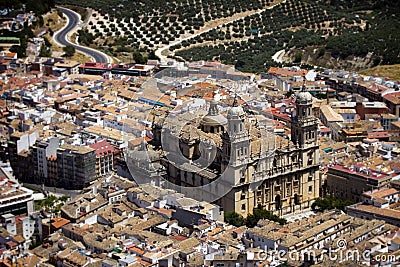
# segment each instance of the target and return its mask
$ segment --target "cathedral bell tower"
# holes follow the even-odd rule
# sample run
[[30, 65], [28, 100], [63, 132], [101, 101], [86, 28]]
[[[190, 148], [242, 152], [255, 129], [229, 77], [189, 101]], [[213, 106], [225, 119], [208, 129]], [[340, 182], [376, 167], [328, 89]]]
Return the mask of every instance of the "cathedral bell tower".
[[305, 84], [300, 92], [297, 96], [296, 101], [296, 111], [292, 114], [291, 135], [292, 142], [296, 145], [299, 157], [299, 165], [300, 169], [296, 172], [296, 177], [300, 182], [299, 191], [297, 196], [298, 198], [297, 202], [301, 203], [300, 208], [309, 208], [314, 200], [319, 197], [320, 186], [319, 165], [319, 149], [317, 135], [318, 120], [312, 115], [312, 97], [310, 93], [305, 91]]
[[252, 211], [254, 204], [253, 194], [247, 182], [248, 180], [248, 164], [251, 160], [250, 153], [250, 138], [248, 125], [246, 125], [247, 118], [245, 112], [242, 107], [238, 105], [237, 97], [235, 97], [232, 107], [227, 111], [227, 129], [222, 136], [223, 146], [221, 168], [221, 174], [220, 182], [232, 188], [232, 189], [218, 204], [222, 206], [227, 211], [234, 211], [245, 216]]
[[232, 166], [237, 166], [245, 164], [247, 162], [250, 151], [250, 142], [248, 129], [246, 127], [245, 122], [246, 114], [242, 108], [238, 104], [236, 96], [232, 107], [227, 114], [228, 124], [227, 135], [225, 139], [225, 154], [229, 155]]
[[305, 91], [305, 86], [303, 86], [302, 91], [298, 95], [296, 99], [296, 110], [292, 114], [291, 140], [301, 148], [313, 147], [317, 145], [317, 130], [318, 122], [316, 118], [312, 114], [312, 97], [310, 93]]

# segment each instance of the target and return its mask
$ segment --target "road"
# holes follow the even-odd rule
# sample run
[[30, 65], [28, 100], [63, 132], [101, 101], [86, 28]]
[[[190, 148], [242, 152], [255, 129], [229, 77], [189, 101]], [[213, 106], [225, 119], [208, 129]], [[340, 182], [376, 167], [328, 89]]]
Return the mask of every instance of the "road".
[[67, 18], [67, 23], [64, 27], [54, 34], [53, 38], [55, 42], [61, 46], [65, 46], [72, 45], [77, 51], [82, 53], [92, 58], [94, 62], [98, 62], [111, 63], [111, 58], [104, 53], [94, 49], [78, 45], [70, 41], [68, 35], [78, 27], [80, 22], [80, 15], [77, 13], [67, 8], [57, 7], [57, 10], [60, 10]]
[[283, 59], [282, 59], [284, 55], [285, 51], [285, 49], [281, 49], [283, 50], [280, 50], [273, 55], [272, 58], [275, 62], [280, 63], [284, 62], [283, 61]]

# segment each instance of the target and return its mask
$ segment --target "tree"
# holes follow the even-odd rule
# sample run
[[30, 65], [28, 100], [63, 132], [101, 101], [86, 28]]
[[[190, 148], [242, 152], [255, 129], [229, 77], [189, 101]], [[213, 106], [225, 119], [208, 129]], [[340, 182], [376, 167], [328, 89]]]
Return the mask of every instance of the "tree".
[[302, 59], [303, 54], [301, 52], [297, 52], [294, 57], [294, 61], [292, 62], [296, 63], [300, 63]]
[[144, 64], [148, 61], [147, 60], [139, 51], [137, 51], [133, 52], [133, 55], [132, 55], [135, 62], [135, 63], [140, 64]]
[[226, 222], [237, 227], [239, 227], [245, 225], [245, 221], [246, 222], [242, 215], [239, 214], [234, 211], [229, 212], [225, 213], [224, 218], [225, 216], [225, 222]]
[[65, 195], [58, 198], [59, 201], [64, 202], [68, 201], [69, 197]]
[[42, 45], [40, 50], [39, 57], [51, 57], [51, 50], [47, 47], [44, 45]]
[[251, 228], [256, 226], [259, 220], [264, 219], [272, 220], [281, 224], [286, 224], [286, 220], [277, 216], [277, 215], [272, 214], [271, 212], [264, 209], [257, 209], [257, 208], [253, 210], [253, 214], [249, 214], [246, 218], [239, 214], [234, 211], [228, 212], [225, 213], [224, 217], [226, 222], [237, 227], [239, 227], [245, 225]]
[[320, 211], [322, 212], [326, 210], [335, 209], [339, 209], [343, 211], [345, 211], [345, 207], [350, 205], [354, 203], [348, 200], [344, 200], [336, 198], [333, 196], [328, 196], [324, 198], [317, 198], [310, 208], [315, 211]]
[[320, 48], [318, 53], [318, 57], [320, 57], [324, 56], [326, 52], [325, 47], [321, 47], [323, 48]]
[[148, 59], [153, 60], [159, 60], [159, 59], [158, 55], [157, 57], [154, 50], [151, 50], [148, 55]]
[[65, 51], [65, 56], [68, 57], [72, 57], [75, 53], [75, 48], [73, 46], [69, 45], [64, 47], [63, 48], [64, 53]]
[[246, 219], [246, 226], [251, 227], [253, 227], [257, 225], [258, 221], [262, 219], [266, 219], [274, 221], [280, 223], [281, 225], [286, 224], [286, 220], [278, 216], [273, 214], [269, 211], [268, 210], [255, 208], [253, 211], [253, 214], [249, 214]]

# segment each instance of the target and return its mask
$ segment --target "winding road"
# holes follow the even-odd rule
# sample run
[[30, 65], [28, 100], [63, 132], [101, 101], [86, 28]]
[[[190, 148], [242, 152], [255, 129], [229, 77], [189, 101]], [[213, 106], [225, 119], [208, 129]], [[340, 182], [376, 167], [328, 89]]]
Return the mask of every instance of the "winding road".
[[94, 49], [78, 45], [70, 41], [68, 36], [71, 32], [77, 28], [79, 24], [81, 19], [79, 14], [69, 9], [61, 7], [57, 7], [57, 10], [61, 11], [67, 18], [67, 23], [64, 27], [54, 34], [53, 38], [56, 43], [61, 46], [66, 46], [70, 45], [74, 47], [77, 51], [86, 55], [92, 58], [94, 62], [98, 62], [111, 63], [112, 61], [110, 57], [104, 53]]

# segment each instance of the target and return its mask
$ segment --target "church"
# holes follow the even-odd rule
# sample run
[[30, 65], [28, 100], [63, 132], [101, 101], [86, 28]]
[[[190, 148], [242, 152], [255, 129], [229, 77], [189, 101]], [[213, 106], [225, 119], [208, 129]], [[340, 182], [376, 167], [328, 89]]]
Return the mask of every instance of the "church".
[[[198, 197], [221, 206], [225, 212], [234, 211], [244, 216], [252, 213], [254, 208], [264, 208], [279, 216], [311, 207], [312, 202], [319, 197], [320, 184], [319, 167], [319, 150], [317, 138], [317, 127], [318, 121], [312, 114], [312, 98], [311, 94], [302, 90], [296, 97], [296, 108], [292, 115], [291, 128], [291, 136], [286, 138], [275, 134], [262, 124], [268, 121], [246, 111], [238, 102], [236, 97], [231, 106], [226, 109], [226, 117], [220, 113], [220, 104], [214, 100], [210, 102], [207, 114], [199, 118], [195, 114], [189, 115], [184, 119], [177, 118], [160, 120], [153, 125], [153, 132], [152, 149], [161, 153], [160, 162], [164, 169], [163, 178], [173, 184], [187, 188], [203, 188]], [[193, 190], [188, 192], [197, 193]]]

